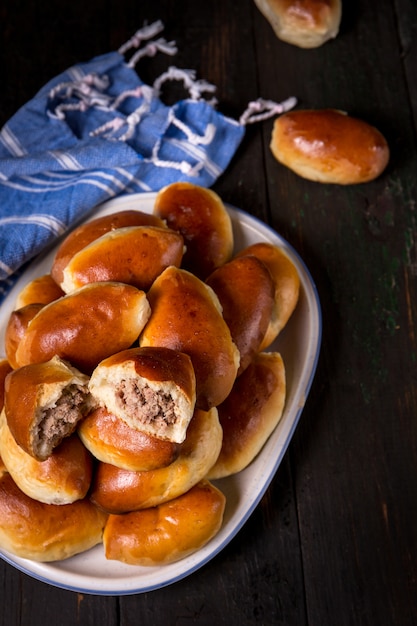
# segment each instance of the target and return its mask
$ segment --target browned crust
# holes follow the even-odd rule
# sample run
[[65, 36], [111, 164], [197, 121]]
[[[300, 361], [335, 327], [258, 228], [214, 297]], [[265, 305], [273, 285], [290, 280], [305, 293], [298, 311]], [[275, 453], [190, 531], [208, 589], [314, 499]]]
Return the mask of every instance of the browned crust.
[[19, 309], [28, 305], [35, 304], [47, 304], [55, 300], [64, 295], [63, 292], [49, 273], [36, 278], [23, 287], [19, 293], [14, 308]]
[[346, 185], [368, 182], [379, 176], [387, 166], [389, 159], [389, 146], [380, 131], [366, 122], [333, 109], [291, 111], [275, 119], [270, 147], [276, 159], [302, 177], [318, 182]]
[[105, 282], [88, 285], [43, 307], [31, 321], [17, 348], [16, 361], [19, 366], [46, 361], [56, 355], [66, 360], [85, 373], [90, 373], [99, 362], [114, 353], [130, 347], [138, 337], [150, 314], [149, 305], [144, 292], [132, 286], [120, 283]]
[[194, 402], [195, 392], [195, 377], [193, 367], [189, 356], [177, 350], [159, 346], [148, 347], [142, 346], [121, 351], [109, 357], [101, 362], [98, 367], [103, 371], [109, 370], [110, 381], [111, 383], [111, 368], [114, 366], [122, 365], [128, 362], [133, 365], [136, 373], [140, 376], [152, 382], [160, 382], [169, 381], [178, 386], [190, 401]]
[[38, 461], [24, 451], [17, 443], [11, 433], [3, 415], [0, 430], [0, 451], [7, 470], [21, 490], [27, 495], [41, 502], [52, 504], [66, 504], [86, 497], [91, 484], [93, 469], [93, 458], [76, 434], [68, 437], [56, 448], [48, 459], [44, 461]]
[[250, 464], [260, 451], [279, 422], [285, 405], [286, 391], [285, 369], [283, 361], [279, 353], [260, 353], [237, 380], [231, 393], [224, 403], [218, 407], [220, 421], [223, 431], [223, 437], [222, 448], [216, 463], [206, 476], [210, 479], [216, 479], [234, 474], [242, 470]]
[[93, 482], [91, 493], [91, 498], [94, 503], [108, 513], [119, 514], [155, 506], [181, 495], [204, 478], [216, 460], [220, 450], [222, 441], [222, 431], [220, 426], [216, 408], [208, 412], [196, 411], [187, 431], [187, 436], [182, 446], [177, 459], [167, 467], [149, 471], [139, 472], [127, 471], [105, 463], [99, 463]]
[[223, 316], [230, 330], [232, 338], [240, 353], [239, 375], [246, 369], [255, 354], [259, 351], [269, 325], [275, 303], [275, 285], [270, 273], [264, 263], [254, 256], [234, 257], [232, 260], [216, 270], [209, 276], [206, 282], [214, 290], [220, 301], [223, 311]]
[[154, 214], [165, 220], [169, 227], [180, 232], [184, 238], [186, 246], [182, 267], [192, 272], [203, 280], [215, 269], [231, 259], [233, 248], [233, 234], [230, 218], [221, 199], [213, 190], [205, 188], [186, 182], [178, 182], [167, 186], [158, 192], [154, 204]]
[[277, 246], [267, 242], [259, 242], [249, 246], [238, 253], [237, 257], [243, 257], [248, 255], [257, 257], [268, 268], [274, 284], [274, 304], [269, 324], [260, 347], [260, 351], [265, 350], [276, 338], [287, 323], [293, 312], [298, 302], [300, 289], [300, 278], [297, 269], [294, 264], [283, 250]]
[[135, 471], [146, 471], [168, 466], [177, 458], [180, 451], [181, 445], [168, 441], [159, 439], [143, 432], [130, 427], [122, 420], [110, 413], [105, 408], [100, 407], [87, 416], [79, 425], [78, 433], [84, 444], [97, 459], [123, 469]]
[[5, 380], [7, 375], [12, 371], [12, 367], [7, 359], [0, 359], [0, 412], [2, 411], [4, 406], [5, 386]]
[[183, 352], [190, 356], [196, 374], [196, 407], [205, 410], [218, 405], [229, 393], [233, 385], [239, 364], [239, 353], [232, 340], [229, 328], [223, 318], [217, 296], [206, 284], [189, 272], [178, 268], [168, 268], [157, 278], [147, 295], [153, 312], [140, 338], [140, 346], [163, 346]]
[[105, 234], [75, 254], [64, 269], [63, 274], [63, 280], [60, 285], [65, 292], [69, 293], [89, 283], [101, 281], [116, 281], [135, 286], [139, 289], [148, 290], [157, 276], [170, 265], [180, 266], [183, 255], [184, 247], [183, 237], [180, 233], [171, 229], [152, 226], [137, 226], [116, 229]]
[[0, 547], [15, 555], [37, 561], [47, 562], [65, 559], [85, 551], [101, 542], [107, 515], [98, 509], [87, 499], [79, 500], [73, 503], [65, 505], [55, 505], [42, 503], [25, 495], [17, 486], [10, 475], [6, 472], [0, 479]]
[[29, 324], [38, 312], [42, 309], [44, 305], [39, 303], [33, 303], [12, 311], [7, 322], [4, 341], [5, 345], [5, 354], [11, 366], [15, 369], [19, 367], [20, 365], [16, 357], [17, 348], [21, 340], [24, 336], [27, 330]]
[[[75, 374], [72, 369], [55, 357], [47, 362], [27, 365], [12, 371], [5, 377], [5, 385], [4, 408], [8, 425], [12, 435], [20, 447], [29, 455], [40, 461], [45, 461], [50, 452], [46, 456], [39, 446], [39, 440], [44, 438], [38, 427], [38, 414], [50, 401], [50, 399], [64, 388], [70, 386], [75, 380], [84, 382], [86, 396], [88, 392], [87, 386], [88, 378], [80, 373]], [[56, 440], [53, 447], [57, 446], [64, 436], [69, 436], [76, 429], [77, 421], [67, 427], [61, 438]], [[84, 415], [80, 412], [78, 420]]]
[[59, 286], [62, 282], [64, 269], [74, 255], [93, 241], [110, 231], [124, 227], [148, 225], [163, 227], [165, 223], [155, 216], [138, 210], [127, 210], [96, 218], [81, 225], [68, 234], [58, 249], [53, 262], [51, 270], [51, 276]]
[[269, 22], [278, 38], [287, 43], [303, 48], [313, 48], [318, 47], [337, 36], [339, 31], [342, 14], [342, 0], [255, 0], [256, 5]]
[[106, 558], [134, 565], [148, 566], [168, 564], [179, 560], [202, 548], [217, 534], [222, 524], [226, 499], [222, 492], [207, 481], [202, 481], [184, 494], [168, 502], [152, 508], [123, 515], [110, 515], [104, 531], [103, 540]]

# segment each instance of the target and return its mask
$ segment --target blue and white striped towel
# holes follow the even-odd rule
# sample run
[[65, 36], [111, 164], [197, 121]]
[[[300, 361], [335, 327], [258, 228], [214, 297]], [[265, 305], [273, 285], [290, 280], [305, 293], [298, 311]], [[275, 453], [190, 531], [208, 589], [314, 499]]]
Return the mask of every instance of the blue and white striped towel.
[[[141, 57], [152, 55], [159, 51], [171, 55], [176, 53], [175, 43], [153, 38], [164, 28], [159, 21], [139, 30], [119, 51], [106, 54], [70, 68], [49, 82], [7, 122], [0, 132], [0, 303], [10, 290], [25, 264], [99, 204], [121, 194], [155, 191], [175, 181], [189, 181], [202, 186], [210, 186], [227, 167], [244, 135], [245, 123], [263, 118], [262, 110], [269, 109], [268, 115], [281, 112], [295, 105], [294, 98], [281, 105], [260, 100], [253, 104], [239, 122], [224, 116], [215, 110], [215, 101], [204, 99], [202, 94], [215, 91], [213, 86], [195, 78], [194, 72], [171, 67], [151, 87], [141, 81], [135, 68]], [[167, 107], [159, 97], [162, 84], [168, 80], [181, 80], [191, 96]], [[125, 52], [137, 49], [128, 62]]]

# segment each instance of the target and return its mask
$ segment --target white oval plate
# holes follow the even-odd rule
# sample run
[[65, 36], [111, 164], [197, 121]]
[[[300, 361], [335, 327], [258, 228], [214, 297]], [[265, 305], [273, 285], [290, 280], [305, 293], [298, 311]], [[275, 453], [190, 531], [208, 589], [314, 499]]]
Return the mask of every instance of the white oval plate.
[[[151, 591], [179, 581], [200, 568], [221, 551], [240, 530], [262, 498], [279, 466], [294, 432], [308, 395], [316, 368], [321, 342], [321, 313], [318, 295], [310, 274], [303, 262], [295, 251], [285, 240], [263, 223], [240, 210], [227, 206], [233, 225], [236, 251], [258, 241], [269, 242], [283, 248], [298, 270], [301, 281], [300, 298], [296, 310], [278, 339], [269, 349], [281, 352], [286, 367], [287, 385], [286, 405], [281, 420], [259, 455], [246, 469], [231, 477], [216, 481], [216, 485], [225, 493], [227, 502], [222, 528], [209, 544], [190, 556], [178, 562], [160, 567], [143, 567], [127, 565], [120, 562], [106, 560], [102, 545], [97, 546], [89, 551], [66, 560], [52, 563], [39, 563], [20, 558], [4, 551], [0, 553], [0, 557], [21, 571], [39, 580], [64, 589], [101, 595], [126, 595]], [[4, 330], [18, 293], [25, 284], [42, 274], [49, 273], [56, 248], [32, 264], [12, 290], [0, 309], [0, 346], [4, 346]], [[155, 193], [146, 193], [120, 197], [101, 205], [90, 218], [132, 208], [151, 213], [153, 209]]]

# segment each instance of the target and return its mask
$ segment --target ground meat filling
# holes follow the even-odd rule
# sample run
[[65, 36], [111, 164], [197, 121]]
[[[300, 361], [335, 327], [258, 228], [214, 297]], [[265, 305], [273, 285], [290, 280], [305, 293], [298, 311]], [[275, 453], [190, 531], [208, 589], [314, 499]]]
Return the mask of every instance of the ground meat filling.
[[120, 406], [130, 417], [138, 419], [138, 422], [144, 424], [153, 424], [157, 426], [164, 426], [176, 424], [177, 416], [175, 409], [175, 404], [170, 394], [159, 393], [149, 387], [146, 383], [139, 386], [135, 380], [131, 379], [129, 380], [121, 380], [116, 386], [115, 391], [115, 395]]
[[39, 425], [39, 439], [42, 441], [47, 441], [50, 446], [55, 447], [65, 437], [71, 434], [74, 430], [79, 420], [83, 417], [86, 406], [86, 393], [84, 388], [79, 385], [70, 385], [63, 390], [62, 394], [54, 406], [45, 410]]

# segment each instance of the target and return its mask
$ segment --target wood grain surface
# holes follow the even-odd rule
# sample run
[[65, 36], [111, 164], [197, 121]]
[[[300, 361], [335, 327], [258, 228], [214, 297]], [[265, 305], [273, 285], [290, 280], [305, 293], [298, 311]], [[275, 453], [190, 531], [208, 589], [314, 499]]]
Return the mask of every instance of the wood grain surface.
[[[37, 581], [0, 560], [0, 626], [36, 625], [83, 626], [174, 625], [391, 626], [417, 625], [417, 249], [416, 245], [417, 194], [417, 5], [415, 0], [345, 0], [339, 37], [317, 49], [305, 50], [282, 43], [251, 0], [170, 1], [162, 0], [49, 1], [7, 0], [0, 6], [0, 126], [50, 79], [74, 63], [119, 48], [146, 20], [163, 19], [166, 38], [177, 42], [176, 66], [196, 69], [197, 75], [217, 85], [218, 110], [237, 119], [251, 100], [262, 97], [278, 101], [296, 95], [300, 108], [340, 108], [378, 127], [390, 145], [391, 161], [381, 177], [370, 183], [345, 187], [308, 182], [277, 163], [269, 148], [273, 120], [248, 126], [242, 143], [229, 167], [213, 187], [225, 201], [267, 222], [300, 253], [317, 285], [323, 312], [323, 342], [316, 377], [291, 445], [265, 496], [243, 529], [220, 554], [194, 574], [171, 586], [145, 594], [115, 597], [73, 593]], [[166, 59], [156, 56], [140, 64], [141, 79], [151, 81], [166, 68]], [[173, 99], [174, 87], [164, 97]]]

